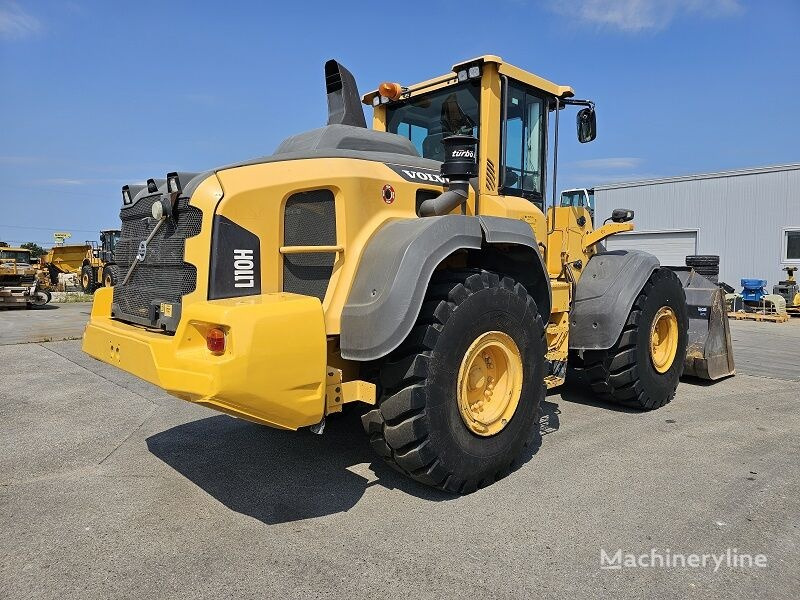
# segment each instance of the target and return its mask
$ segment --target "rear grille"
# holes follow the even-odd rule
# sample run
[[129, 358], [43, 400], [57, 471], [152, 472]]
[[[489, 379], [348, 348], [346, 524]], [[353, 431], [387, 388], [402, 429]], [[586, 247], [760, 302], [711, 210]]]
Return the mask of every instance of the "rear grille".
[[[160, 199], [160, 193], [139, 200], [135, 205], [121, 211], [122, 226], [120, 239], [115, 248], [115, 259], [120, 268], [120, 282], [113, 288], [114, 317], [156, 327], [159, 319], [151, 307], [164, 303], [180, 304], [182, 297], [196, 289], [197, 273], [196, 267], [184, 261], [185, 240], [201, 231], [202, 213], [198, 208], [189, 205], [189, 198], [179, 198], [175, 211], [175, 218], [166, 220], [148, 245], [145, 260], [137, 265], [126, 285], [121, 284], [137, 254], [140, 242], [145, 241], [157, 222], [150, 216], [153, 203]], [[174, 331], [174, 327], [167, 326], [168, 330]]]
[[[284, 215], [284, 246], [336, 246], [336, 223], [334, 194], [329, 190], [323, 189], [294, 194], [287, 200]], [[286, 254], [283, 258], [283, 291], [312, 296], [323, 300], [332, 274], [335, 255], [331, 253], [322, 253], [311, 252], [300, 254]]]

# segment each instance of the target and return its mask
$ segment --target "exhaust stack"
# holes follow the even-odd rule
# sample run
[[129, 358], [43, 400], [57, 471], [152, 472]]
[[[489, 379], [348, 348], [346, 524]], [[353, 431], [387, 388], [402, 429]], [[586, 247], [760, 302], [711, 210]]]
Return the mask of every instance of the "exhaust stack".
[[332, 59], [326, 62], [324, 66], [328, 108], [328, 125], [339, 124], [367, 128], [356, 83], [353, 75], [344, 67], [336, 61]]

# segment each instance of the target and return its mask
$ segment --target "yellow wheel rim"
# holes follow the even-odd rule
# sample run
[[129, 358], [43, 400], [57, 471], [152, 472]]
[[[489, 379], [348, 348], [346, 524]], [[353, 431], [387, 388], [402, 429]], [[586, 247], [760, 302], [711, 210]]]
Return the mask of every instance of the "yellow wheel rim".
[[470, 345], [462, 361], [458, 376], [458, 407], [463, 420], [472, 432], [481, 436], [492, 436], [501, 431], [510, 421], [519, 403], [523, 380], [523, 369], [521, 355], [515, 341], [507, 334], [497, 331], [491, 331], [481, 335]]
[[107, 276], [106, 275], [104, 285], [105, 283], [105, 287], [111, 287], [112, 284], [110, 276]]
[[88, 275], [84, 274], [82, 277], [82, 285], [85, 290], [87, 288], [89, 284], [89, 280]]
[[677, 351], [679, 334], [677, 317], [671, 307], [663, 306], [656, 314], [651, 328], [650, 339], [650, 352], [652, 364], [657, 372], [663, 373], [670, 369], [674, 361]]

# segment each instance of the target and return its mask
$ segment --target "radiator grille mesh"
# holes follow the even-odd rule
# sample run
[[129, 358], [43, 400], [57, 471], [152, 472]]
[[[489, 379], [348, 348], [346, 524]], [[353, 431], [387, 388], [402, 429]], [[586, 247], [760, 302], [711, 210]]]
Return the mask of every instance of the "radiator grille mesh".
[[[155, 302], [180, 303], [182, 296], [195, 290], [197, 275], [196, 267], [184, 261], [185, 240], [200, 233], [203, 213], [197, 208], [190, 206], [188, 198], [180, 198], [177, 204], [174, 219], [167, 219], [148, 245], [145, 260], [135, 268], [127, 284], [123, 286], [121, 280], [114, 288], [114, 303], [118, 305], [120, 313], [113, 315], [123, 320], [127, 316], [139, 319], [148, 318], [151, 304]], [[146, 239], [155, 226], [156, 221], [150, 217], [152, 205], [161, 198], [158, 194], [140, 199], [134, 206], [121, 211], [121, 237], [115, 249], [115, 258], [121, 270], [122, 280], [135, 259], [140, 243]]]
[[[336, 223], [334, 194], [329, 190], [313, 190], [292, 195], [286, 202], [284, 217], [284, 246], [336, 246]], [[332, 272], [335, 258], [334, 253], [305, 253], [299, 254], [283, 255], [283, 291], [317, 297], [321, 300], [324, 298]]]

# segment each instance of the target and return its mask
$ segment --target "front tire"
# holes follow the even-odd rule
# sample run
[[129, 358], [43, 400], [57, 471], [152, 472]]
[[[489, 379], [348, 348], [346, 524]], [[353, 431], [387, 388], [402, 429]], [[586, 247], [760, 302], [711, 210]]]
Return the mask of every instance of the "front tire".
[[95, 291], [97, 282], [96, 281], [96, 274], [92, 266], [87, 264], [82, 266], [81, 272], [80, 285], [82, 293], [91, 294]]
[[104, 268], [103, 281], [103, 287], [112, 287], [116, 286], [120, 278], [120, 268], [116, 265], [108, 265]]
[[395, 468], [420, 482], [454, 493], [468, 493], [493, 482], [509, 473], [523, 449], [539, 436], [539, 406], [544, 397], [545, 353], [544, 327], [535, 303], [524, 287], [510, 278], [486, 271], [445, 271], [435, 275], [415, 326], [405, 342], [380, 364], [381, 397], [377, 407], [364, 415], [362, 421], [373, 448]]
[[583, 358], [586, 373], [593, 391], [602, 398], [625, 406], [645, 410], [656, 409], [670, 402], [674, 396], [682, 372], [688, 339], [688, 319], [685, 294], [679, 279], [670, 269], [660, 268], [653, 273], [635, 300], [619, 338], [611, 349], [599, 351], [584, 351]]

